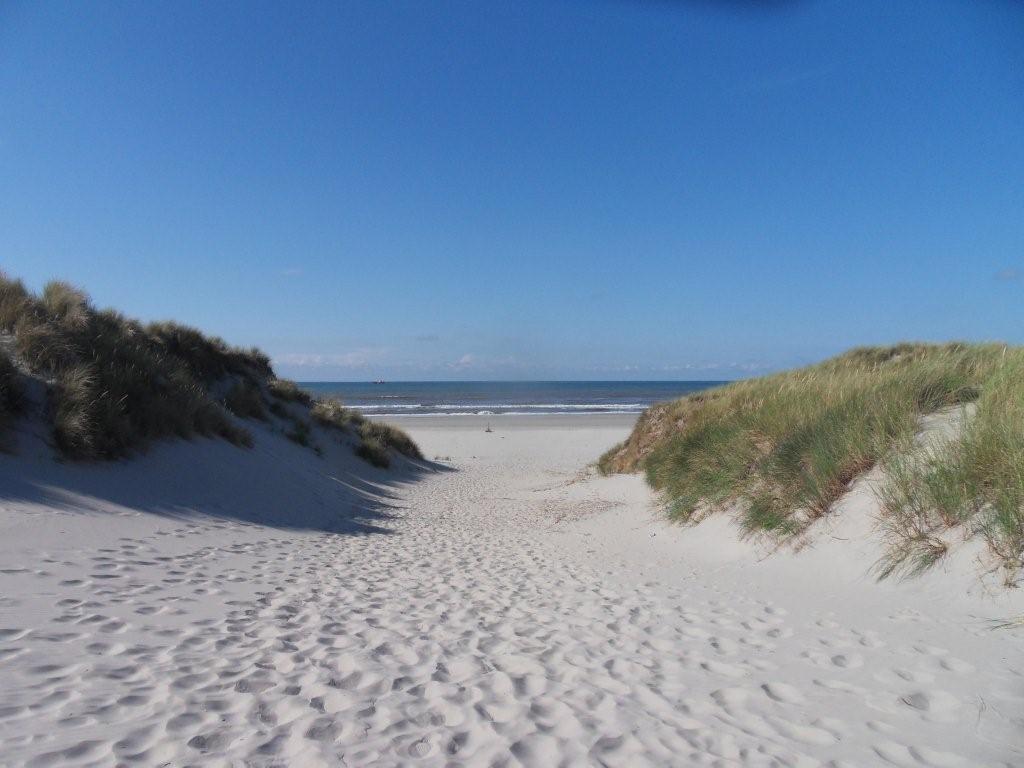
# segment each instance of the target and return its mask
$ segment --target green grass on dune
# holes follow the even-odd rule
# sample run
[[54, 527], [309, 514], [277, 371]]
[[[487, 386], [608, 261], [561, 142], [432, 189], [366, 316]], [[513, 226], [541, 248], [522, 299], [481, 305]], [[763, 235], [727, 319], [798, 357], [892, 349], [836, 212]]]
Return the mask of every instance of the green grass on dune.
[[[0, 275], [0, 331], [9, 335], [14, 355], [29, 372], [47, 382], [47, 417], [51, 420], [55, 444], [66, 457], [80, 459], [110, 459], [124, 456], [158, 438], [199, 435], [218, 436], [240, 445], [252, 445], [252, 435], [232, 417], [270, 422], [272, 415], [285, 423], [284, 435], [298, 444], [320, 450], [311, 440], [311, 422], [352, 433], [356, 437], [355, 452], [375, 464], [387, 466], [392, 451], [414, 458], [422, 458], [413, 440], [396, 428], [370, 422], [334, 400], [316, 401], [295, 382], [275, 377], [269, 358], [257, 349], [240, 349], [190, 327], [171, 322], [143, 324], [111, 310], [96, 310], [84, 292], [59, 280], [47, 284], [39, 296], [28, 291], [22, 282]], [[19, 370], [8, 354], [0, 349], [0, 427], [7, 425], [20, 406]]]
[[359, 426], [359, 434], [367, 451], [379, 453], [381, 449], [386, 450], [391, 449], [408, 458], [423, 460], [423, 455], [415, 442], [403, 431], [390, 425], [379, 422], [364, 420]]
[[313, 403], [311, 414], [314, 420], [323, 426], [344, 431], [355, 431], [360, 441], [355, 450], [356, 454], [369, 463], [379, 467], [386, 467], [390, 465], [390, 449], [408, 458], [419, 460], [424, 458], [418, 446], [405, 432], [393, 426], [368, 420], [356, 410], [344, 407], [336, 398], [319, 399]]
[[269, 357], [257, 348], [243, 349], [231, 346], [221, 339], [209, 336], [194, 328], [170, 321], [150, 323], [146, 328], [147, 334], [170, 354], [183, 361], [199, 381], [209, 385], [228, 376], [236, 376], [249, 381], [271, 377], [273, 373]]
[[892, 454], [886, 462], [886, 480], [879, 493], [885, 513], [881, 520], [892, 544], [880, 570], [884, 576], [894, 572], [919, 573], [946, 553], [949, 530], [964, 528], [967, 535], [982, 535], [1005, 567], [1009, 581], [1024, 568], [1024, 350], [1008, 350], [982, 387], [974, 413], [967, 416], [961, 430], [919, 450], [910, 444]]
[[292, 403], [298, 403], [302, 405], [309, 406], [313, 405], [313, 399], [311, 395], [300, 387], [296, 382], [286, 379], [275, 378], [270, 379], [267, 384], [269, 390], [272, 395], [282, 401]]
[[326, 427], [344, 430], [357, 429], [366, 421], [365, 417], [357, 411], [346, 407], [337, 398], [323, 398], [315, 401], [311, 409], [311, 415], [316, 422]]
[[[14, 351], [29, 370], [51, 382], [49, 407], [56, 444], [64, 454], [76, 458], [116, 458], [154, 439], [171, 436], [216, 435], [239, 444], [249, 444], [251, 437], [231, 420], [224, 408], [209, 397], [202, 383], [197, 379], [188, 350], [169, 348], [158, 334], [112, 310], [95, 310], [84, 292], [58, 280], [47, 284], [41, 296], [32, 295], [21, 282], [0, 277], [0, 330], [14, 335]], [[242, 353], [210, 340], [206, 351], [233, 359]]]
[[267, 408], [261, 388], [257, 382], [245, 379], [239, 379], [232, 384], [225, 395], [223, 401], [226, 408], [240, 418], [265, 421], [268, 419]]
[[[978, 414], [960, 440], [948, 445], [931, 464], [904, 468], [902, 503], [898, 490], [890, 491], [885, 509], [909, 519], [914, 503], [928, 507], [927, 520], [976, 521], [1003, 555], [1020, 554], [1021, 518], [1024, 423], [1007, 419], [1008, 412], [1021, 413], [1024, 351], [995, 344], [951, 344], [903, 344], [891, 347], [857, 349], [814, 366], [736, 383], [691, 395], [670, 405], [667, 421], [675, 425], [640, 462], [651, 485], [662, 492], [672, 518], [685, 521], [729, 505], [739, 510], [744, 529], [784, 537], [796, 536], [827, 512], [858, 475], [910, 446], [923, 414], [978, 400]], [[914, 527], [908, 524], [904, 533], [892, 526], [893, 556], [898, 561]], [[615, 455], [615, 448], [600, 461], [607, 468]], [[922, 488], [934, 488], [931, 497], [922, 496]]]

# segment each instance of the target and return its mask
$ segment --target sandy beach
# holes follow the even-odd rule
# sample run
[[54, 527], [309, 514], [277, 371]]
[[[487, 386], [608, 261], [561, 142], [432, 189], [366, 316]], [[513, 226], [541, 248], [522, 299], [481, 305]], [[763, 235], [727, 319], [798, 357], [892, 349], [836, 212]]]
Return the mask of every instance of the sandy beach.
[[423, 2], [0, 2], [0, 768], [1024, 768], [1024, 67], [1024, 2], [798, 2], [794, 0]]
[[358, 482], [326, 459], [317, 470], [295, 446], [259, 436], [251, 453], [210, 441], [161, 444], [139, 459], [102, 466], [56, 465], [32, 454], [0, 457], [0, 477], [11, 492], [0, 507], [0, 764], [7, 766], [137, 765], [372, 766], [1009, 766], [1023, 763], [1024, 637], [993, 625], [1024, 613], [1021, 595], [993, 589], [977, 578], [967, 555], [913, 582], [874, 581], [871, 524], [862, 514], [864, 488], [855, 488], [837, 511], [833, 530], [799, 553], [761, 553], [718, 517], [688, 531], [667, 525], [641, 476], [598, 477], [589, 464], [632, 427], [630, 416], [491, 417], [453, 417], [397, 419], [436, 464], [426, 473]]

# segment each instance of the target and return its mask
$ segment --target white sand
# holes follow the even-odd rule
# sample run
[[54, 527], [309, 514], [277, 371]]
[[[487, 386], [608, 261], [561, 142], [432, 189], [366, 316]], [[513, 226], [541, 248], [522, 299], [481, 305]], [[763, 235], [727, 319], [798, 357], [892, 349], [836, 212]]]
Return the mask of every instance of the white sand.
[[584, 466], [627, 432], [631, 419], [572, 417], [492, 418], [493, 434], [472, 418], [405, 420], [429, 457], [448, 456], [453, 469], [395, 481], [351, 459], [344, 446], [331, 446], [322, 462], [279, 438], [261, 434], [252, 453], [210, 441], [162, 445], [137, 461], [111, 466], [54, 465], [31, 435], [23, 438], [19, 457], [0, 457], [0, 765], [160, 765], [687, 766], [1024, 765], [1024, 630], [993, 630], [990, 622], [1024, 613], [1024, 600], [1016, 593], [987, 594], [966, 556], [915, 582], [876, 584], [867, 572], [879, 550], [866, 516], [870, 500], [862, 488], [845, 501], [834, 530], [802, 553], [765, 557], [718, 518], [687, 531], [665, 525], [640, 477], [596, 478]]

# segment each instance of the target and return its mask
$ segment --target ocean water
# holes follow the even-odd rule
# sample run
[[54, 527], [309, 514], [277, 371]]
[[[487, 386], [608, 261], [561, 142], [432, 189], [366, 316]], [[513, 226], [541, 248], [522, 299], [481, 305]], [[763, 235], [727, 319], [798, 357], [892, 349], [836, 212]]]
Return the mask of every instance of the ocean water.
[[378, 383], [326, 382], [303, 382], [300, 386], [317, 396], [337, 397], [348, 406], [372, 415], [400, 415], [596, 414], [639, 413], [653, 403], [674, 399], [686, 394], [715, 386], [722, 382], [692, 381], [660, 382], [601, 382], [396, 382]]

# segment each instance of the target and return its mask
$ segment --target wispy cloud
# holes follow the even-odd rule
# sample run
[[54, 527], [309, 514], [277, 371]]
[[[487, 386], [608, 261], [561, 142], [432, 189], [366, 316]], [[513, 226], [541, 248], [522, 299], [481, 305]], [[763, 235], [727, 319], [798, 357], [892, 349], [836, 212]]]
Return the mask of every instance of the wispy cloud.
[[477, 361], [473, 355], [467, 353], [457, 360], [448, 364], [448, 367], [453, 370], [463, 370], [474, 367]]

